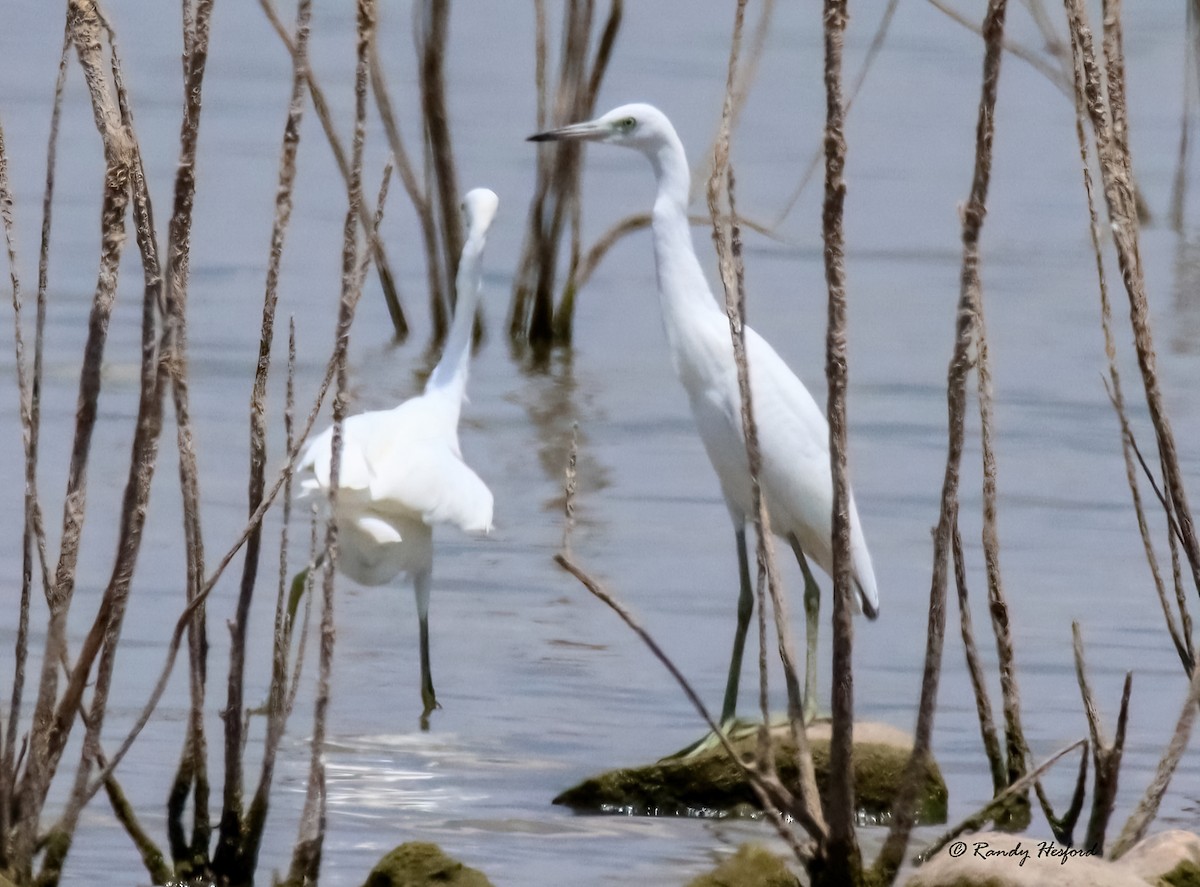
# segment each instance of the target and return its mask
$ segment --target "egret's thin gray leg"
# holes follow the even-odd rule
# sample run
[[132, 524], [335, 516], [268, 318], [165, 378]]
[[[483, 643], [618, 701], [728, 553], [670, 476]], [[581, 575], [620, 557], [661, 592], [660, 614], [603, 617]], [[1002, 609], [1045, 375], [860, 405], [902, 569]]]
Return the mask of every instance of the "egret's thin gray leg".
[[820, 590], [808, 564], [807, 559], [797, 539], [792, 534], [789, 539], [805, 580], [804, 603], [806, 618], [806, 667], [804, 697], [804, 716], [806, 723], [811, 723], [816, 715], [818, 639], [818, 621], [820, 598]]
[[735, 526], [740, 586], [737, 611], [737, 623], [721, 717], [722, 726], [728, 726], [735, 718], [741, 669], [746, 637], [753, 611], [754, 599], [750, 578], [746, 543], [745, 520]]
[[420, 720], [421, 730], [429, 730], [429, 715], [436, 709], [440, 707], [437, 703], [431, 677], [428, 626], [428, 614], [431, 584], [431, 570], [423, 570], [415, 574], [414, 581], [414, 588], [416, 596], [419, 624], [419, 650], [420, 660], [421, 694], [424, 707]]

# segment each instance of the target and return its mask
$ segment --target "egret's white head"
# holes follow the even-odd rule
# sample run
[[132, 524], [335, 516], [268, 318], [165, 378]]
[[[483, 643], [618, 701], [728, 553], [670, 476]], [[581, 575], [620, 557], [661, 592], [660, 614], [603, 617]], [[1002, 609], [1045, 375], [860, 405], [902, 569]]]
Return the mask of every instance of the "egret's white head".
[[596, 141], [635, 148], [647, 154], [651, 154], [666, 143], [679, 140], [673, 127], [666, 115], [652, 105], [641, 103], [633, 103], [620, 106], [591, 121], [578, 123], [529, 136], [529, 141], [548, 141], [571, 140]]
[[467, 231], [467, 237], [471, 238], [485, 234], [496, 214], [498, 207], [498, 196], [488, 188], [476, 188], [468, 192], [463, 198], [462, 205]]

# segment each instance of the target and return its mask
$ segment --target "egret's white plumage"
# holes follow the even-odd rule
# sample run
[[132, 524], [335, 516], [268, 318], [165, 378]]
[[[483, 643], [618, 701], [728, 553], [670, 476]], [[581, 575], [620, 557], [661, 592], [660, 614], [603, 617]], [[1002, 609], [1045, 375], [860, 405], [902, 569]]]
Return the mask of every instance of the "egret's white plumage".
[[[734, 718], [742, 651], [752, 605], [744, 527], [752, 509], [751, 488], [740, 410], [740, 395], [727, 316], [715, 301], [694, 250], [687, 214], [690, 178], [685, 151], [670, 121], [661, 111], [647, 104], [628, 104], [595, 119], [532, 136], [535, 141], [575, 139], [622, 145], [639, 150], [651, 163], [658, 185], [652, 216], [652, 232], [659, 296], [671, 360], [687, 394], [703, 444], [715, 469], [735, 528], [740, 570], [739, 620], [722, 715], [723, 722]], [[832, 571], [832, 486], [828, 427], [825, 416], [803, 384], [765, 340], [747, 326], [745, 334], [750, 381], [762, 457], [760, 480], [774, 531], [792, 544], [806, 577], [805, 605], [809, 620], [809, 648], [806, 708], [814, 710], [816, 616], [819, 593], [804, 560], [806, 555], [828, 573]], [[852, 570], [861, 608], [874, 619], [879, 603], [873, 568], [852, 496], [850, 501]]]
[[[433, 554], [431, 529], [435, 523], [451, 523], [470, 533], [487, 533], [492, 527], [493, 497], [486, 485], [463, 461], [458, 438], [458, 424], [468, 376], [472, 328], [481, 289], [481, 259], [489, 227], [498, 207], [498, 197], [489, 189], [474, 189], [462, 201], [468, 228], [456, 279], [457, 300], [454, 317], [442, 354], [422, 393], [389, 410], [371, 411], [344, 420], [336, 511], [338, 526], [338, 569], [355, 581], [370, 586], [385, 584], [404, 572], [413, 578], [420, 626], [422, 698], [425, 706], [422, 725], [437, 705], [430, 676], [427, 623]], [[332, 439], [332, 427], [311, 440], [296, 467], [302, 497], [326, 498], [329, 492]]]

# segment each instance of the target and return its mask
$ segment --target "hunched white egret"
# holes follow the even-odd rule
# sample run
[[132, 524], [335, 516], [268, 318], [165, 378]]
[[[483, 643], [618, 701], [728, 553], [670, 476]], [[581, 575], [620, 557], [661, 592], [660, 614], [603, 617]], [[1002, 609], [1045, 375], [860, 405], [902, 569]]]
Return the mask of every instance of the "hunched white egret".
[[[413, 580], [418, 614], [423, 729], [427, 728], [430, 713], [438, 707], [430, 671], [428, 621], [433, 559], [432, 528], [435, 523], [451, 523], [470, 533], [487, 533], [492, 527], [493, 495], [485, 484], [463, 461], [458, 438], [458, 424], [468, 376], [473, 325], [481, 289], [481, 260], [487, 232], [496, 212], [499, 200], [492, 191], [483, 188], [471, 190], [462, 201], [468, 230], [456, 277], [457, 302], [442, 354], [422, 393], [391, 409], [360, 413], [344, 420], [336, 515], [338, 530], [338, 569], [353, 580], [367, 586], [383, 585], [404, 572]], [[329, 497], [332, 426], [311, 441], [296, 466], [302, 497]]]
[[[687, 394], [701, 439], [716, 473], [734, 526], [740, 578], [736, 629], [721, 718], [726, 728], [734, 721], [744, 643], [753, 606], [745, 534], [747, 518], [753, 513], [750, 477], [741, 418], [741, 400], [727, 316], [715, 301], [693, 247], [687, 212], [690, 176], [684, 147], [668, 118], [654, 106], [639, 103], [623, 105], [598, 118], [533, 135], [531, 141], [582, 140], [625, 146], [639, 151], [649, 160], [658, 183], [651, 224], [659, 298], [671, 361]], [[807, 637], [804, 713], [810, 721], [815, 712], [816, 666], [819, 589], [805, 559], [810, 558], [829, 574], [832, 570], [832, 482], [827, 419], [803, 384], [765, 340], [748, 327], [744, 328], [751, 389], [762, 456], [760, 483], [768, 508], [772, 530], [791, 545], [804, 576]], [[852, 573], [861, 610], [872, 620], [878, 615], [878, 594], [870, 556], [852, 496], [850, 502]]]

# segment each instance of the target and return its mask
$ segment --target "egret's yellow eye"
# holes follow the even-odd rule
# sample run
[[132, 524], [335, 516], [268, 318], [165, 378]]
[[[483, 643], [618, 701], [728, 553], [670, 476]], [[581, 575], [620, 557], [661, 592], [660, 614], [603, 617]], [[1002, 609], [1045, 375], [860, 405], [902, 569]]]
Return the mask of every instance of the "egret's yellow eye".
[[632, 117], [628, 117], [621, 120], [618, 125], [624, 130], [630, 130], [636, 126], [637, 121]]

